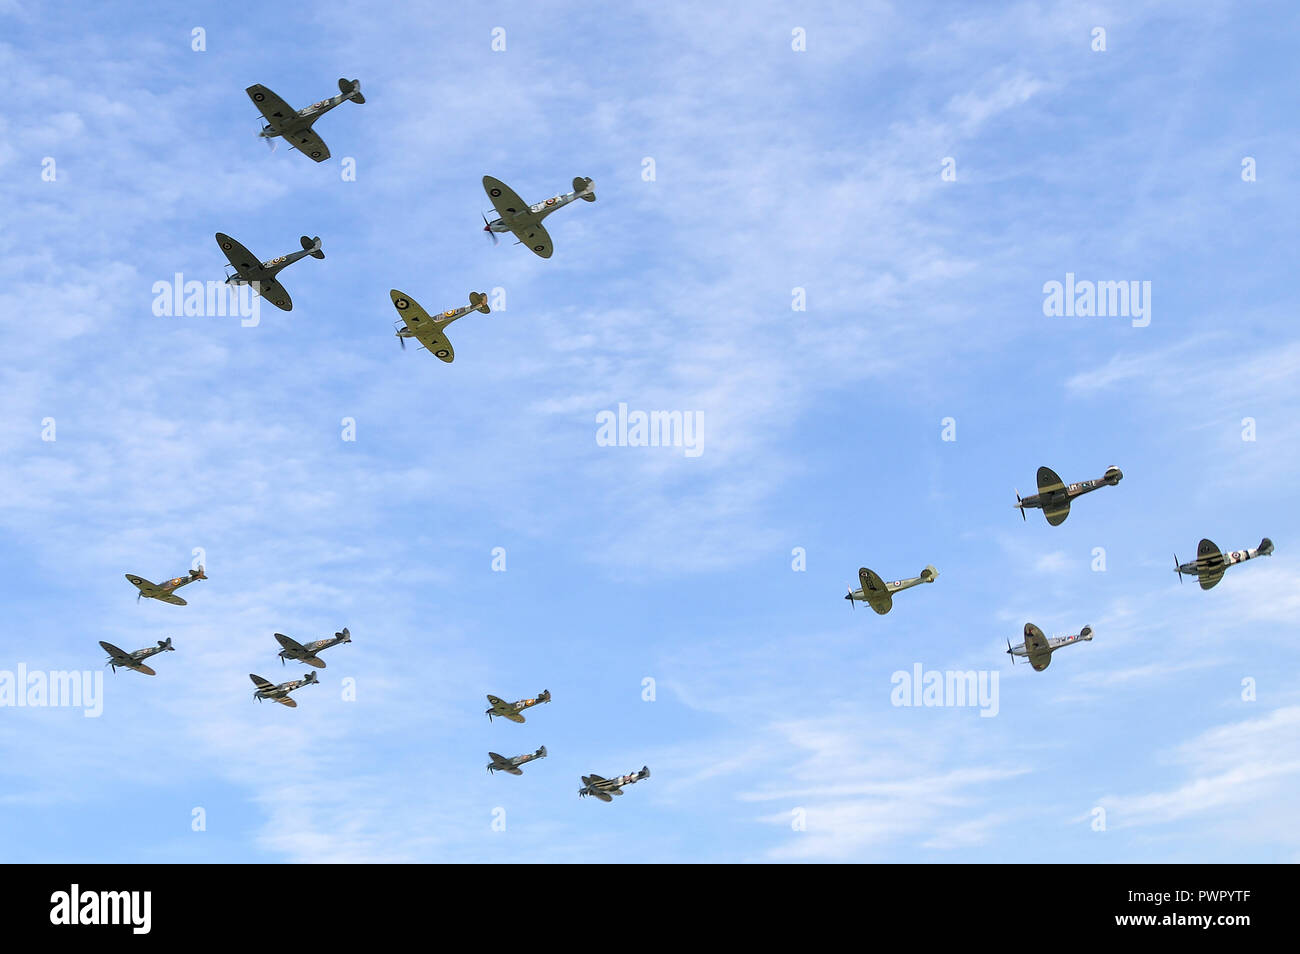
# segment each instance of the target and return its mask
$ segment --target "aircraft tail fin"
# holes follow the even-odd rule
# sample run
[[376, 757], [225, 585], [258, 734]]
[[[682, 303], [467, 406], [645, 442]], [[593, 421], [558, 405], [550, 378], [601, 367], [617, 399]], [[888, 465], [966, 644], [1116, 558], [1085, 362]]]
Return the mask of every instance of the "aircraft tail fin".
[[1085, 640], [1092, 640], [1093, 636], [1093, 628], [1089, 625], [1085, 625], [1080, 632], [1080, 637]]
[[544, 690], [538, 697], [538, 702], [540, 703], [549, 702], [551, 698], [551, 694], [549, 690]]
[[340, 78], [338, 82], [340, 92], [351, 97], [353, 101], [359, 104], [365, 104], [365, 99], [360, 90], [360, 83], [358, 79], [348, 80], [344, 78]]
[[593, 183], [591, 178], [587, 177], [575, 177], [572, 184], [573, 189], [584, 201], [593, 202], [597, 199], [591, 188]]
[[1257, 551], [1260, 556], [1272, 555], [1274, 549], [1273, 541], [1266, 537], [1262, 539]]
[[490, 308], [487, 302], [487, 296], [481, 292], [470, 292], [469, 299], [471, 307], [483, 314], [490, 314]]
[[173, 650], [174, 648], [172, 644], [172, 638], [170, 636], [164, 640], [157, 641], [160, 649], [169, 650]]
[[638, 774], [639, 779], [645, 779], [650, 777], [650, 771], [647, 766], [643, 766], [642, 770]]
[[348, 628], [344, 627], [340, 632], [336, 633], [336, 637], [340, 638], [343, 643], [351, 643], [351, 636]]
[[537, 750], [536, 756], [540, 758], [547, 756], [547, 751], [544, 745]]
[[313, 258], [320, 259], [324, 259], [325, 255], [321, 249], [321, 240], [319, 236], [311, 238], [305, 236], [301, 236], [300, 240], [303, 250], [307, 251]]
[[198, 568], [190, 571], [191, 579], [198, 580], [205, 580], [207, 579], [204, 568], [201, 564]]
[[919, 573], [920, 579], [924, 582], [932, 582], [939, 575], [937, 569], [932, 565], [928, 565]]

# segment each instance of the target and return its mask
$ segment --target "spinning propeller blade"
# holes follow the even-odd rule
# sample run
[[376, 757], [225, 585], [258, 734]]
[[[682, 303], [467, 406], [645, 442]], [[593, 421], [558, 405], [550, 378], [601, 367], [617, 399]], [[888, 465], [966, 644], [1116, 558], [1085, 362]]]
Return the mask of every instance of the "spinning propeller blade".
[[1017, 501], [1017, 507], [1020, 511], [1022, 515], [1022, 520], [1027, 520], [1022, 502], [1022, 499], [1016, 488], [1015, 493]]
[[1176, 573], [1178, 574], [1179, 580], [1181, 584], [1182, 578], [1181, 567], [1179, 563], [1178, 559], [1175, 552], [1174, 556]]
[[848, 592], [847, 593], [846, 598], [850, 603], [851, 609], [855, 608], [855, 601], [852, 596], [853, 589], [850, 583], [847, 587]]
[[482, 215], [485, 225], [484, 231], [487, 232], [494, 246], [499, 245], [499, 239], [496, 233], [492, 231], [487, 219], [485, 215]]
[[1014, 667], [1015, 661], [1015, 655], [1012, 650], [1011, 645], [1008, 638], [1007, 643], [1008, 641], [1008, 646], [1007, 653], [1012, 656], [1012, 662]]

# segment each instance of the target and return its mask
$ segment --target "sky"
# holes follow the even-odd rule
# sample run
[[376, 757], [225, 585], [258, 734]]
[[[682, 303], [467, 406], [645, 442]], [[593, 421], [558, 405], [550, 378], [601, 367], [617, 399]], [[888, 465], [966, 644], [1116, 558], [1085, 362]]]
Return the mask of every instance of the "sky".
[[[0, 559], [4, 604], [0, 673], [103, 673], [101, 706], [0, 704], [0, 859], [10, 862], [1022, 862], [1293, 862], [1300, 859], [1299, 549], [1300, 346], [1294, 305], [1299, 11], [1289, 3], [824, 3], [395, 5], [380, 18], [334, 1], [244, 16], [221, 4], [103, 6], [0, 0], [0, 211]], [[239, 317], [155, 315], [158, 282], [223, 280], [219, 230], [268, 260], [320, 235], [326, 259], [296, 262], [280, 275], [295, 308]], [[597, 197], [548, 218], [553, 258], [481, 234], [487, 173], [535, 203], [591, 176]], [[246, 87], [260, 82], [298, 109], [336, 93], [338, 77], [360, 78], [366, 103], [343, 103], [317, 124], [331, 160], [265, 147]], [[289, 680], [272, 634], [314, 639], [351, 629], [294, 709], [253, 703], [249, 673]], [[393, 287], [437, 313], [486, 291], [494, 310], [451, 325], [452, 365], [394, 339]], [[1078, 501], [1061, 527], [1012, 508], [1042, 464], [1077, 482], [1115, 464], [1125, 479]], [[1137, 282], [1145, 316], [1050, 316], [1050, 282]], [[625, 407], [699, 422], [695, 449], [598, 440], [598, 416]], [[1227, 551], [1267, 537], [1278, 548], [1205, 590], [1171, 572], [1206, 536]], [[896, 686], [916, 673], [974, 674], [993, 694], [984, 704], [901, 705]], [[863, 565], [892, 581], [932, 564], [935, 583], [899, 594], [886, 617], [842, 599]], [[1050, 635], [1095, 631], [1038, 673], [1005, 654], [1031, 620]], [[203, 561], [209, 579], [184, 588], [187, 607], [137, 600], [125, 572], [163, 581]], [[133, 650], [172, 637], [155, 677], [104, 669], [99, 639]], [[652, 770], [610, 805], [576, 797], [581, 775], [627, 773]], [[484, 718], [487, 693], [515, 699], [552, 692], [522, 725]], [[508, 755], [549, 749], [518, 778], [484, 771], [489, 750]]]

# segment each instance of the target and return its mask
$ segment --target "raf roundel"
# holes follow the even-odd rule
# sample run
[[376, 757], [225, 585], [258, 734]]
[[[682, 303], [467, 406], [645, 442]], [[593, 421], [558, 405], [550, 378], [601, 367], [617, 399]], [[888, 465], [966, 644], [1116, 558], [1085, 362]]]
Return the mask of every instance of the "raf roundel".
[[435, 354], [440, 358], [446, 358], [448, 355], [448, 351], [445, 349], [439, 349]]
[[228, 242], [224, 242], [226, 243], [222, 243], [222, 249], [228, 251], [232, 249], [232, 244]]
[[490, 196], [494, 197], [498, 197], [502, 194], [500, 188], [494, 188], [489, 191]]
[[409, 301], [404, 298], [398, 298], [394, 303], [396, 307], [400, 310], [406, 310], [409, 306]]
[[259, 92], [255, 93], [253, 97], [256, 102], [261, 102], [265, 100], [265, 94]]

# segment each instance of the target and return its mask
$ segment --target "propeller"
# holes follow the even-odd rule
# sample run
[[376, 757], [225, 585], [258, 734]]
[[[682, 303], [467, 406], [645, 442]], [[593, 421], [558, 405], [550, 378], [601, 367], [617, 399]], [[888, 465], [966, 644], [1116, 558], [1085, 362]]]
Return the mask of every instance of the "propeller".
[[1008, 645], [1007, 653], [1012, 656], [1012, 662], [1014, 667], [1015, 661], [1015, 655], [1011, 647], [1009, 637], [1007, 641]]
[[1022, 515], [1022, 520], [1027, 520], [1022, 502], [1022, 499], [1018, 492], [1018, 489], [1016, 489], [1015, 493], [1017, 501], [1017, 507], [1020, 511]]
[[276, 149], [276, 143], [274, 139], [264, 135], [264, 127], [259, 125], [257, 136], [264, 141], [265, 141], [270, 151], [274, 153]]
[[851, 609], [855, 608], [855, 602], [856, 602], [853, 598], [853, 589], [850, 583], [847, 587], [848, 591], [845, 598], [850, 602]]
[[1179, 563], [1178, 559], [1175, 552], [1174, 556], [1176, 573], [1178, 574], [1179, 580], [1181, 584], [1182, 578], [1181, 567]]
[[482, 215], [485, 225], [484, 231], [487, 232], [494, 246], [499, 245], [499, 239], [496, 233], [492, 231], [487, 219], [485, 215]]

